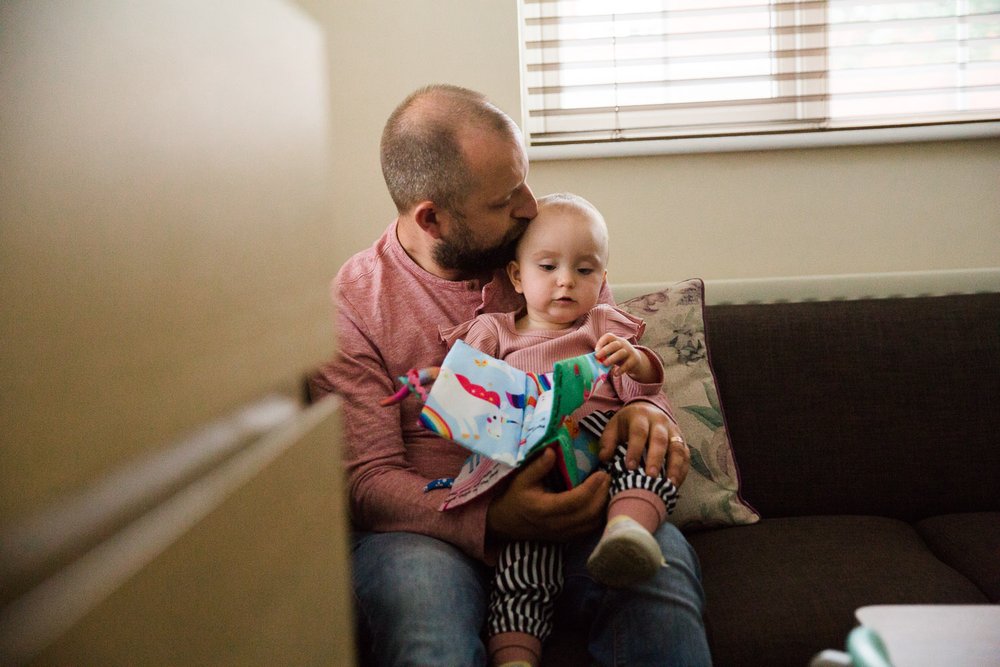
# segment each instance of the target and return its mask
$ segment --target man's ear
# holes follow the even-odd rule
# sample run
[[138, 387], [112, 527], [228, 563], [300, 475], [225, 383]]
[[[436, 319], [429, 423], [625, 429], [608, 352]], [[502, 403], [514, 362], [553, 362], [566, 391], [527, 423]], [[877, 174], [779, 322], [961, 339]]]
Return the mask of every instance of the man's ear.
[[419, 227], [432, 238], [438, 240], [442, 235], [439, 217], [440, 211], [433, 201], [425, 200], [420, 202], [414, 207], [413, 216]]
[[511, 260], [507, 266], [507, 274], [514, 288], [517, 293], [523, 294], [523, 290], [521, 286], [519, 263], [515, 260]]

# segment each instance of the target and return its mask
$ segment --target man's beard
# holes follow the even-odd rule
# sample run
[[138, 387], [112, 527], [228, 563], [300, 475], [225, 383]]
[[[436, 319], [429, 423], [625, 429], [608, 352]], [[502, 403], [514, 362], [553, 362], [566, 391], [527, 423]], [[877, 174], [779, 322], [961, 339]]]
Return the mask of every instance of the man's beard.
[[455, 226], [455, 232], [449, 237], [442, 237], [434, 249], [434, 260], [440, 267], [470, 275], [505, 267], [515, 256], [516, 245], [527, 226], [528, 220], [523, 220], [521, 225], [513, 226], [497, 246], [490, 248], [481, 248], [476, 246], [470, 229], [464, 221]]

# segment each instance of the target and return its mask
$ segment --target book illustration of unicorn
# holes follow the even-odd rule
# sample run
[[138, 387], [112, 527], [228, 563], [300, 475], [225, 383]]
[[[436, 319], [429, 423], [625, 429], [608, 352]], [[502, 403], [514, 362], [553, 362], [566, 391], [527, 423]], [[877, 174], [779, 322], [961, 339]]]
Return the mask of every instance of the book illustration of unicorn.
[[[508, 419], [502, 411], [502, 400], [500, 394], [472, 381], [466, 376], [445, 367], [439, 369], [434, 385], [435, 402], [445, 410], [450, 420], [427, 406], [422, 413], [421, 420], [424, 426], [454, 440], [455, 432], [448, 426], [449, 422], [456, 423], [459, 428], [457, 432], [463, 440], [468, 438], [479, 439], [478, 423], [485, 423], [485, 431], [491, 438], [499, 440], [502, 436], [502, 426]], [[439, 432], [438, 428], [445, 429], [443, 433]]]
[[[502, 361], [480, 352], [460, 340], [454, 344], [440, 367], [411, 371], [399, 378], [403, 385], [395, 395], [383, 401], [384, 405], [402, 401], [410, 392], [417, 393], [424, 402], [419, 421], [426, 428], [494, 461], [516, 467], [545, 446], [554, 445], [567, 486], [575, 486], [588, 474], [596, 461], [592, 448], [579, 437], [579, 430], [570, 416], [607, 376], [609, 368], [597, 362], [593, 353], [557, 362], [552, 373], [537, 374], [521, 371]], [[429, 393], [424, 387], [432, 383]]]

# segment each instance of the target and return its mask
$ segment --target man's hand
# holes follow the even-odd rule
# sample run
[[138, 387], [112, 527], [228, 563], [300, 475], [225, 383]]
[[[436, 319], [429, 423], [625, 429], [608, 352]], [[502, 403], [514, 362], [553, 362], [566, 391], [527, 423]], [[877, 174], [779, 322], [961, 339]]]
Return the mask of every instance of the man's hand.
[[610, 481], [607, 472], [595, 471], [583, 483], [571, 490], [555, 493], [545, 488], [544, 481], [553, 468], [556, 454], [550, 449], [546, 449], [533, 461], [516, 474], [505, 490], [494, 498], [487, 511], [487, 527], [493, 535], [506, 539], [537, 539], [551, 541], [562, 541], [594, 531], [603, 525]]
[[647, 402], [635, 402], [625, 406], [615, 414], [603, 432], [600, 443], [599, 459], [609, 461], [619, 443], [627, 443], [626, 465], [631, 469], [637, 468], [642, 457], [645, 457], [645, 471], [651, 476], [658, 476], [662, 471], [678, 488], [684, 482], [690, 466], [690, 451], [678, 427], [672, 423], [661, 409]]

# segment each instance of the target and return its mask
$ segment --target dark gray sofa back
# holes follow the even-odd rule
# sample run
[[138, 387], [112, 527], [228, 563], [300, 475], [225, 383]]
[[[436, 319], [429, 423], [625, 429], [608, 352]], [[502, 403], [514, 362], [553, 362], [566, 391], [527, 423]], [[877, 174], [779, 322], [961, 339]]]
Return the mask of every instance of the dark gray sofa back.
[[705, 309], [706, 337], [741, 478], [743, 496], [766, 517], [826, 514], [878, 514], [909, 520], [953, 512], [1000, 510], [1000, 294], [986, 294], [870, 300], [710, 306]]

